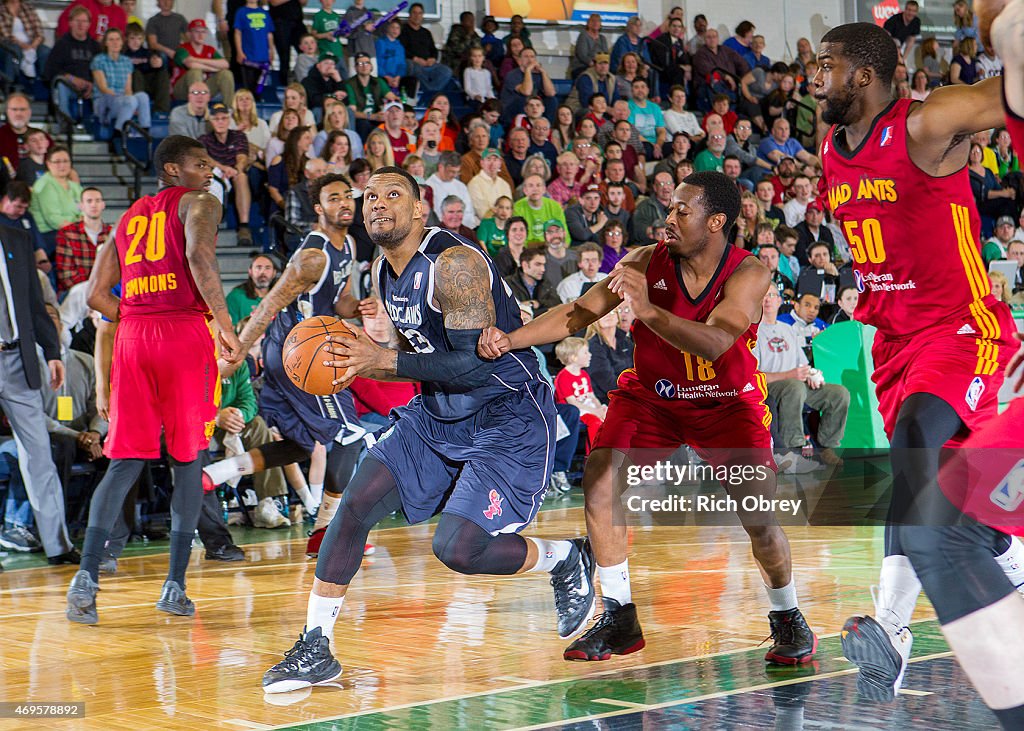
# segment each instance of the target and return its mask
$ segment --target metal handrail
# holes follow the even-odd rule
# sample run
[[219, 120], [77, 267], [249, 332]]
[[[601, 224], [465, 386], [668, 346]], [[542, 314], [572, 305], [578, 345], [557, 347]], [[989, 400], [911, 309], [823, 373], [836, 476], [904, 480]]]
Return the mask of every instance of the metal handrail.
[[149, 169], [150, 159], [143, 160], [135, 157], [129, 149], [128, 143], [129, 131], [134, 129], [146, 142], [146, 150], [152, 152], [152, 137], [148, 130], [139, 125], [136, 120], [130, 119], [123, 125], [122, 142], [123, 151], [126, 161], [131, 165], [133, 172], [132, 199], [136, 200], [141, 197], [141, 181], [142, 173]]
[[74, 119], [61, 109], [59, 101], [58, 87], [61, 85], [67, 86], [78, 97], [78, 92], [71, 84], [59, 76], [54, 78], [51, 84], [51, 103], [55, 111], [55, 115], [58, 121], [62, 119], [66, 122], [67, 128], [67, 136], [66, 145], [73, 160], [73, 137], [76, 120]]

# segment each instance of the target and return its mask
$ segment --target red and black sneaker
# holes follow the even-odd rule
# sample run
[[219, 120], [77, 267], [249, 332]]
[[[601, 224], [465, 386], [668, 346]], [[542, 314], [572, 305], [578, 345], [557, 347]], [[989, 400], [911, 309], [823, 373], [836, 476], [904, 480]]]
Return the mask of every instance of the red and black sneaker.
[[308, 558], [317, 558], [326, 530], [326, 528], [320, 528], [312, 531], [308, 534], [309, 538], [307, 543], [306, 554]]
[[595, 625], [567, 647], [563, 654], [564, 660], [577, 661], [595, 661], [608, 660], [613, 655], [626, 655], [643, 649], [645, 642], [637, 615], [635, 603], [621, 605], [613, 599], [602, 598], [605, 612], [597, 616]]
[[818, 639], [809, 627], [799, 609], [795, 608], [787, 611], [770, 611], [769, 618], [771, 633], [770, 637], [774, 642], [766, 654], [765, 659], [768, 663], [784, 665], [796, 665], [808, 662], [812, 659], [818, 644]]

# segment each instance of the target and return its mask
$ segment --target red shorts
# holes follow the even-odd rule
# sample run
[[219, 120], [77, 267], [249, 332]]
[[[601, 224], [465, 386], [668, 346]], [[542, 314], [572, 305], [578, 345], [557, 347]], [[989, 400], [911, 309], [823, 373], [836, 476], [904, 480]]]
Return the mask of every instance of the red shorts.
[[[971, 317], [951, 319], [932, 326], [908, 338], [887, 338], [877, 335], [872, 350], [875, 371], [872, 376], [886, 433], [890, 440], [901, 406], [908, 396], [915, 393], [933, 394], [952, 406], [969, 431], [976, 431], [997, 413], [997, 393], [1003, 381], [1005, 366], [1017, 349], [1016, 328], [1008, 306], [987, 296], [984, 307], [977, 308]], [[958, 435], [951, 443], [958, 443], [966, 435]]]
[[963, 513], [986, 525], [1014, 535], [1024, 535], [1024, 441], [1021, 436], [1024, 432], [1024, 398], [1019, 398], [1012, 402], [1006, 412], [989, 420], [983, 427], [969, 436], [960, 449], [952, 450], [940, 473], [939, 484], [947, 498]]
[[216, 363], [214, 339], [207, 323], [203, 317], [180, 317], [173, 319], [135, 317], [122, 320], [117, 329], [111, 372], [110, 428], [104, 452], [110, 459], [154, 459], [161, 455], [161, 432], [165, 438], [168, 454], [180, 463], [196, 459], [198, 451], [207, 448], [220, 398], [220, 380]]
[[[609, 406], [604, 424], [593, 441], [592, 449], [611, 448], [628, 454], [634, 464], [649, 463], [663, 458], [684, 444], [688, 445], [710, 464], [761, 464], [776, 469], [770, 432], [771, 414], [764, 402], [766, 391], [755, 390], [726, 401], [700, 406], [684, 400], [664, 399], [642, 385], [633, 373], [627, 371], [619, 381], [620, 388], [609, 393]], [[764, 376], [758, 373], [758, 379], [763, 383]]]

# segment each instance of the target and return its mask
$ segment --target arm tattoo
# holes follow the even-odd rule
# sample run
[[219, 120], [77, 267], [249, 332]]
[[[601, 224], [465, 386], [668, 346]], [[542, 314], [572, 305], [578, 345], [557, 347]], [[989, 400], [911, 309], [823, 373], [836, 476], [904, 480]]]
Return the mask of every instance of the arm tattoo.
[[[186, 237], [186, 254], [191, 274], [216, 323], [223, 329], [231, 324], [228, 312], [216, 254], [217, 227], [220, 221], [222, 209], [220, 203], [209, 193], [200, 193], [187, 202], [187, 210], [184, 225]], [[183, 199], [183, 203], [191, 197], [187, 194]]]
[[327, 264], [326, 257], [323, 252], [315, 249], [303, 249], [293, 257], [280, 279], [268, 294], [253, 311], [248, 322], [239, 337], [244, 349], [248, 349], [266, 330], [275, 317], [301, 294], [309, 290], [320, 278]]
[[494, 304], [490, 289], [490, 280], [487, 265], [481, 255], [463, 246], [446, 249], [436, 262], [435, 294], [444, 318], [446, 328], [457, 330], [482, 329], [493, 325], [496, 320]]

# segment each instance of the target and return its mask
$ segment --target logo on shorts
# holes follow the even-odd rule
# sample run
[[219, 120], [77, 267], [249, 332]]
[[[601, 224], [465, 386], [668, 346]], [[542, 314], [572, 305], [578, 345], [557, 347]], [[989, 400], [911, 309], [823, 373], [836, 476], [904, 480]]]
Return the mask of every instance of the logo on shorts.
[[667, 399], [671, 399], [675, 398], [676, 389], [674, 384], [667, 379], [660, 379], [655, 385], [655, 392], [661, 397]]
[[505, 500], [502, 496], [501, 497], [496, 489], [491, 489], [488, 496], [490, 504], [488, 508], [483, 511], [483, 515], [489, 520], [492, 520], [496, 517], [502, 515], [501, 503]]
[[995, 505], [1008, 512], [1016, 511], [1024, 502], [1024, 460], [1020, 460], [1006, 475], [991, 494], [990, 499]]
[[965, 395], [965, 400], [972, 411], [975, 411], [982, 395], [985, 389], [984, 383], [980, 377], [975, 377], [972, 381]]
[[855, 281], [855, 285], [858, 292], [863, 293], [866, 288], [863, 276], [859, 270], [854, 270]]
[[975, 329], [969, 324], [964, 324], [957, 332], [958, 335], [972, 335], [976, 334]]
[[755, 388], [753, 384], [748, 382], [744, 388], [742, 390], [743, 393], [751, 392], [751, 391], [755, 390]]

